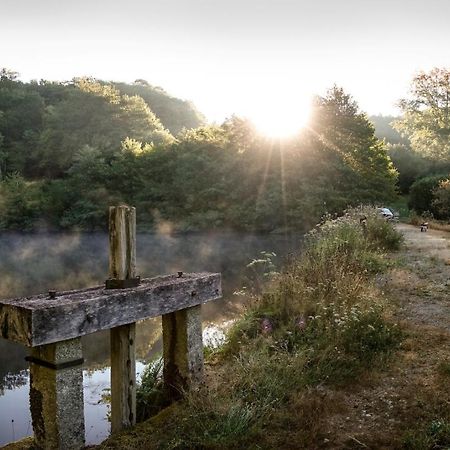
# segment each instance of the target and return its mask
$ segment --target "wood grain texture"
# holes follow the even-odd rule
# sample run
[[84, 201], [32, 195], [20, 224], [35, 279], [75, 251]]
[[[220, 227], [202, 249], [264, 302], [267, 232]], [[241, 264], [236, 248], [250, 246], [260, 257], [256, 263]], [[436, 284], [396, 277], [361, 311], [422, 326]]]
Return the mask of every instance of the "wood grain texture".
[[191, 273], [179, 278], [175, 275], [171, 275], [142, 280], [141, 285], [135, 288], [119, 290], [107, 290], [102, 286], [80, 290], [61, 292], [53, 300], [47, 295], [41, 295], [0, 301], [0, 336], [7, 339], [32, 347], [73, 338], [173, 312], [222, 298], [221, 275], [212, 273]]
[[136, 211], [134, 207], [124, 206], [111, 206], [109, 210], [109, 274], [110, 278], [122, 280], [136, 277]]
[[136, 374], [135, 351], [135, 341], [136, 331], [135, 323], [112, 328], [111, 330], [111, 428], [112, 434], [136, 424]]
[[[115, 433], [136, 424], [136, 383], [135, 338], [136, 332], [135, 322], [112, 328], [110, 332], [111, 356], [111, 431]], [[109, 221], [110, 261], [110, 278], [118, 280], [128, 280], [136, 276], [136, 218], [135, 209], [127, 206], [110, 207]]]

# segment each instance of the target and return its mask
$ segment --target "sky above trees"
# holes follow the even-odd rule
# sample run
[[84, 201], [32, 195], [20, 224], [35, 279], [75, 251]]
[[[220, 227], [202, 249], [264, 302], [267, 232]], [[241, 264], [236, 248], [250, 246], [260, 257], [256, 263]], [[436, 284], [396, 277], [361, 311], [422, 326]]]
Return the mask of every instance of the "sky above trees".
[[161, 86], [174, 95], [192, 100], [209, 119], [220, 121], [234, 113], [251, 117], [264, 108], [291, 110], [293, 114], [307, 105], [312, 94], [322, 94], [335, 82], [356, 98], [362, 108], [370, 114], [396, 114], [395, 102], [406, 95], [410, 81], [417, 71], [448, 64], [450, 2], [446, 0], [307, 0], [130, 0], [126, 2], [99, 0], [80, 0], [73, 2], [57, 0], [26, 1], [0, 0], [0, 65], [19, 72], [23, 80], [37, 79], [64, 80], [86, 75], [104, 79], [131, 81], [140, 78]]

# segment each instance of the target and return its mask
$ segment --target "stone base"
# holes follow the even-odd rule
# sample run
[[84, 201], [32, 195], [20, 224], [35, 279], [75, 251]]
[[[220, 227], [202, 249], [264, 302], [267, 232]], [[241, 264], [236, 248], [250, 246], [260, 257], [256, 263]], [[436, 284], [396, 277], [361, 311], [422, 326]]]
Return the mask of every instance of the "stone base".
[[[83, 384], [81, 338], [36, 347], [32, 349], [30, 368], [30, 405], [35, 443], [36, 447], [44, 449], [68, 449], [75, 450], [84, 448], [85, 442], [84, 408], [83, 397]], [[50, 366], [66, 368], [56, 369]]]

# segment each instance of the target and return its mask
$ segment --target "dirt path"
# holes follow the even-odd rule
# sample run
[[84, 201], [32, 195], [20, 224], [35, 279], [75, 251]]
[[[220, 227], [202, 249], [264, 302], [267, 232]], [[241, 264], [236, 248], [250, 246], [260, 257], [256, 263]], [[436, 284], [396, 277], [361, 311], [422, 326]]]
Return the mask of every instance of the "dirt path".
[[448, 448], [447, 441], [440, 447], [438, 432], [430, 432], [443, 423], [450, 427], [450, 233], [431, 230], [422, 233], [418, 227], [402, 224], [397, 226], [405, 238], [405, 245], [401, 252], [395, 255], [395, 265], [380, 282], [395, 310], [394, 317], [405, 331], [405, 340], [386, 371], [367, 374], [360, 384], [341, 391], [328, 391], [330, 402], [343, 404], [343, 409], [327, 419], [328, 437], [324, 439], [323, 448], [342, 449], [409, 449], [414, 450]]
[[401, 254], [401, 266], [392, 270], [388, 282], [389, 287], [396, 293], [395, 297], [400, 307], [398, 314], [399, 318], [415, 324], [440, 328], [450, 332], [450, 233], [431, 230], [427, 232], [420, 232], [420, 228], [409, 225], [399, 224], [398, 229], [404, 234], [406, 247]]

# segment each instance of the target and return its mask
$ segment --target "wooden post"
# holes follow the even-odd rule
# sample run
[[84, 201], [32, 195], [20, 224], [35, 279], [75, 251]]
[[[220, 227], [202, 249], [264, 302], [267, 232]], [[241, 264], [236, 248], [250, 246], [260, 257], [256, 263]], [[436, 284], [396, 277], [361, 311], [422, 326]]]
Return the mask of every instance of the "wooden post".
[[[111, 345], [111, 431], [114, 433], [136, 424], [136, 382], [135, 359], [135, 322], [117, 327], [111, 329], [110, 335]], [[111, 279], [120, 281], [136, 279], [136, 217], [135, 208], [126, 206], [109, 207], [109, 237], [110, 247], [109, 274]]]
[[31, 356], [27, 358], [30, 362], [30, 408], [32, 419], [35, 446], [40, 449], [57, 450], [72, 449], [76, 450], [84, 448], [85, 438], [83, 392], [82, 353], [80, 337], [70, 340], [34, 347]]
[[201, 305], [198, 305], [168, 314], [162, 315], [163, 341], [163, 353], [164, 367], [163, 372], [165, 388], [171, 398], [175, 399], [179, 398], [184, 389], [189, 389], [196, 385], [202, 380], [203, 372], [203, 345], [202, 338]]

